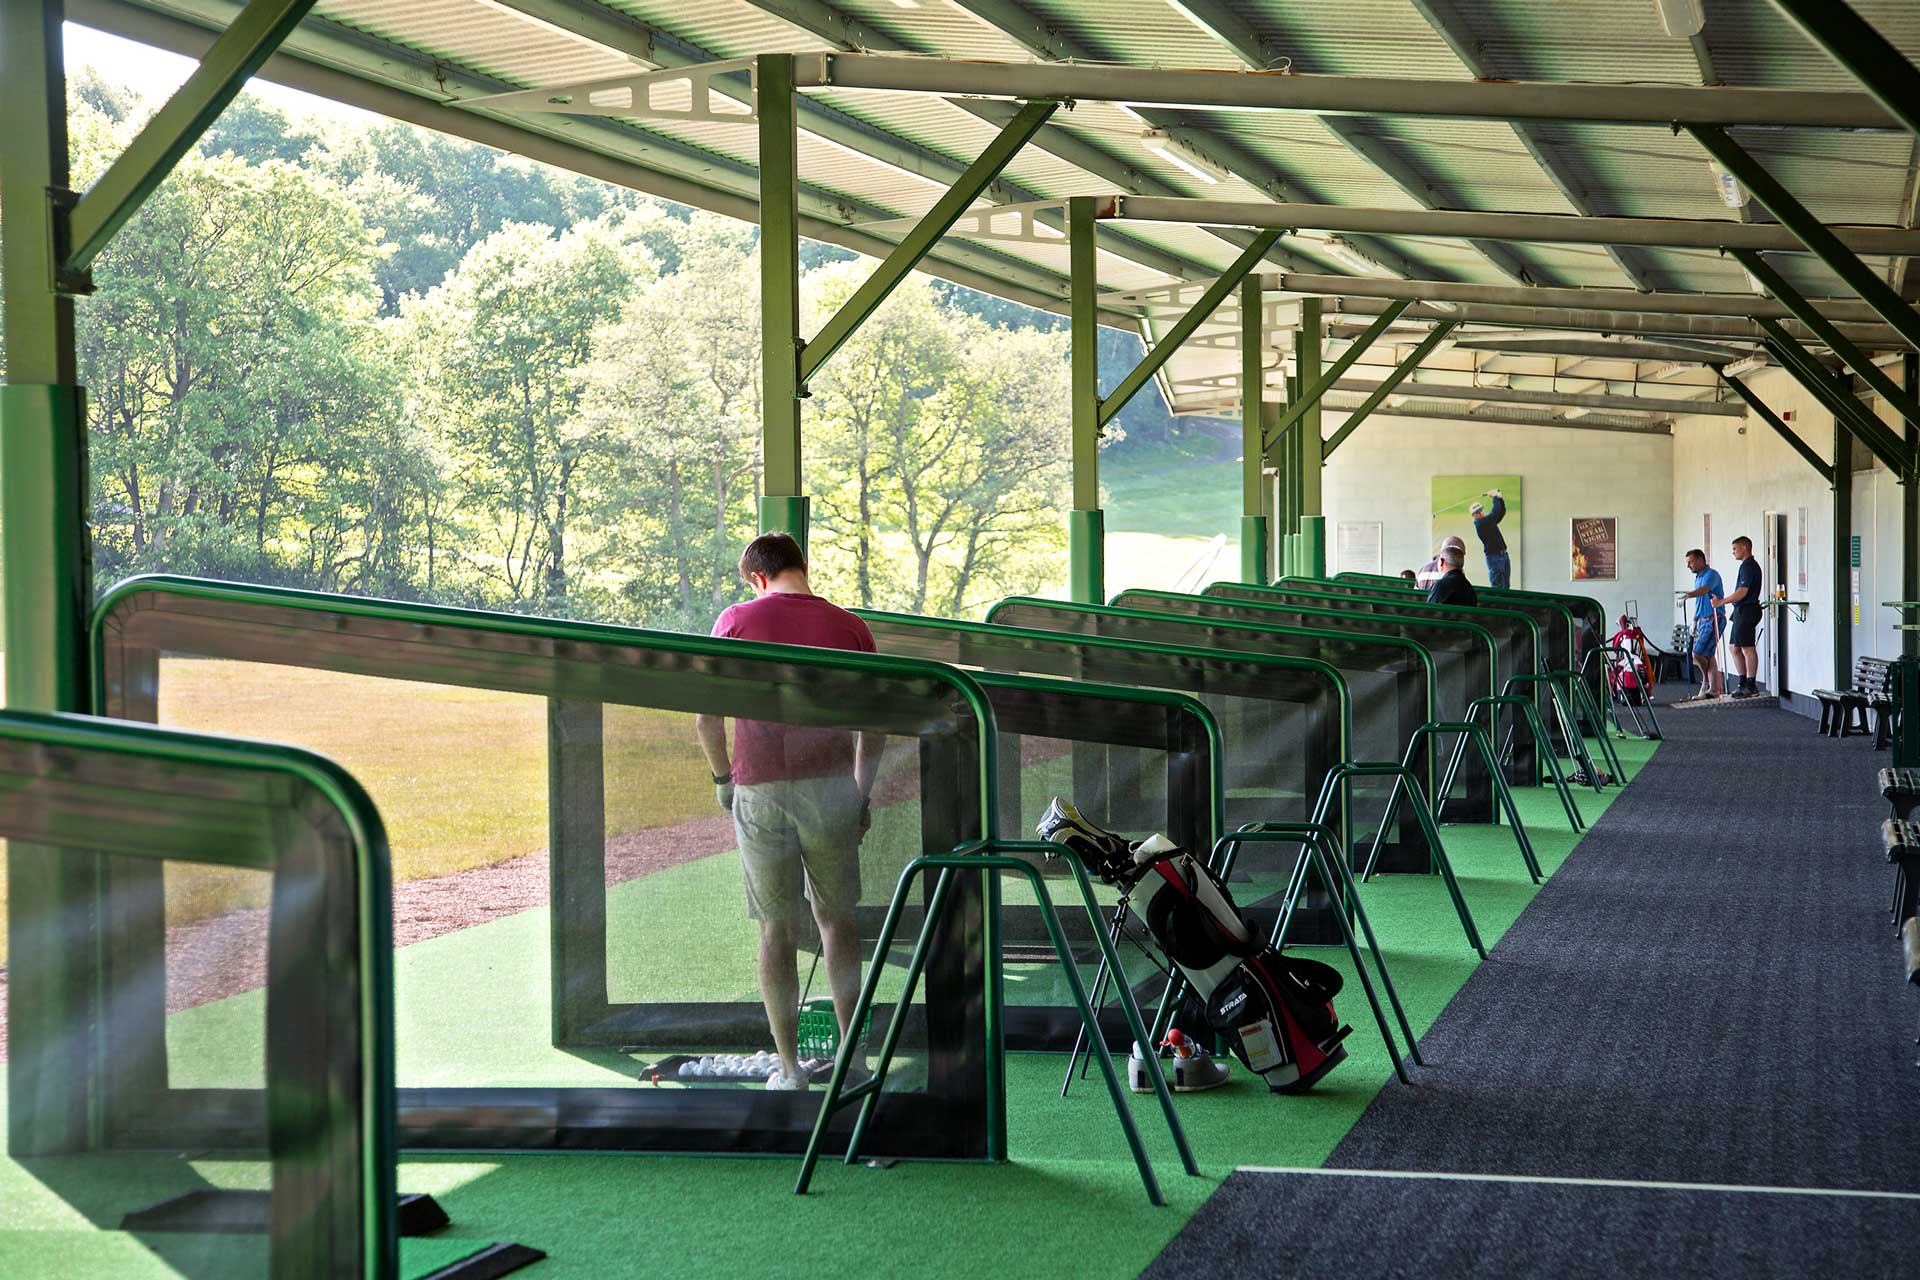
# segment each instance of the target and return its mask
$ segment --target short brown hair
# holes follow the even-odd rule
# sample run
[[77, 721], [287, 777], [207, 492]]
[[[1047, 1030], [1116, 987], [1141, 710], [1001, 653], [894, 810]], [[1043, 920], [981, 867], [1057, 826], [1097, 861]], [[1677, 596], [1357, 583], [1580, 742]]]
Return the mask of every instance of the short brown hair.
[[1684, 558], [1700, 557], [1704, 562], [1707, 558], [1703, 550], [1695, 548], [1687, 551]]
[[792, 534], [782, 531], [762, 533], [749, 542], [742, 554], [739, 564], [739, 572], [742, 577], [757, 575], [771, 579], [794, 568], [804, 572], [808, 569], [804, 553]]
[[1744, 535], [1735, 537], [1732, 541], [1732, 545], [1740, 546], [1744, 546], [1750, 551], [1753, 545], [1751, 539]]

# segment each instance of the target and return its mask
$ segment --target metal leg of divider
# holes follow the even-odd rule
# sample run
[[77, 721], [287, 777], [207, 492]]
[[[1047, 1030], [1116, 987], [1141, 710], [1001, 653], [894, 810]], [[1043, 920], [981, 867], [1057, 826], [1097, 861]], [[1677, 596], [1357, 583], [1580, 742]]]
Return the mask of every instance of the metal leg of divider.
[[[897, 1009], [902, 1010], [910, 1003], [926, 962], [931, 938], [945, 910], [954, 870], [1013, 871], [1026, 875], [1034, 886], [1037, 904], [1103, 1073], [1114, 1106], [1150, 1200], [1157, 1206], [1165, 1204], [1115, 1067], [1044, 883], [1032, 866], [1010, 857], [987, 857], [976, 854], [919, 858], [903, 872], [880, 935], [878, 955], [890, 947], [913, 877], [937, 866], [941, 871], [916, 944]], [[890, 1020], [881, 1056], [870, 1079], [849, 1090], [844, 1083], [859, 1042], [853, 1034], [844, 1037], [796, 1185], [796, 1194], [806, 1194], [832, 1114], [844, 1104], [859, 1098], [863, 1105], [848, 1144], [846, 1162], [854, 1164], [906, 1020], [898, 1014]], [[1149, 1070], [1183, 1166], [1190, 1175], [1199, 1173], [1156, 1056]], [[1104, 959], [1117, 970], [1117, 957], [1098, 926], [1097, 905], [1084, 869], [1069, 859], [1101, 945]], [[870, 1012], [883, 965], [873, 966], [849, 1025], [861, 1026]], [[1134, 1034], [1143, 1033], [1141, 1014], [1124, 982], [1120, 999]]]
[[[1338, 856], [1338, 842], [1328, 828], [1315, 824], [1272, 823], [1254, 824], [1227, 838], [1243, 840], [1254, 835], [1307, 836], [1311, 843], [1302, 845], [1302, 853], [1313, 858], [1323, 880], [1339, 886], [1337, 891], [1347, 904], [1366, 938], [1373, 961], [1415, 1064], [1426, 1065], [1385, 961], [1350, 872]], [[1341, 913], [1341, 928], [1359, 978], [1402, 1082], [1410, 1083], [1367, 974], [1366, 966], [1345, 913]], [[1283, 945], [1287, 920], [1277, 921], [1271, 944], [1277, 949]]]
[[[1531, 735], [1544, 742], [1544, 724], [1539, 720], [1537, 708], [1531, 699], [1520, 695], [1501, 695], [1477, 699], [1469, 706], [1468, 721], [1477, 724], [1477, 716], [1482, 707], [1488, 711], [1490, 724], [1498, 721], [1494, 711], [1499, 705], [1516, 706]], [[1549, 749], [1545, 754], [1549, 763], [1549, 772], [1568, 818], [1571, 830], [1578, 834], [1586, 828], [1557, 755]]]
[[[810, 1138], [794, 1193], [806, 1194], [831, 1117], [840, 1107], [867, 1092], [877, 1093], [884, 1082], [885, 1064], [852, 1091], [846, 1089], [846, 1077], [862, 1037], [852, 1029], [866, 1026], [912, 880], [922, 868], [916, 863], [903, 870], [875, 945], [875, 957], [836, 1056], [835, 1065]], [[903, 1025], [918, 969], [924, 963], [927, 946], [946, 899], [953, 874], [944, 868], [937, 879], [913, 952], [914, 960], [906, 987], [889, 1022], [889, 1041], [897, 1039], [897, 1029]], [[849, 1142], [850, 1154], [857, 1146]]]
[[[1329, 867], [1328, 850], [1338, 849], [1338, 841], [1323, 824], [1255, 823], [1223, 838], [1215, 847], [1227, 846], [1229, 862], [1241, 843], [1251, 840], [1286, 843], [1301, 842], [1299, 850], [1280, 913], [1268, 940], [1277, 951], [1283, 948], [1310, 867], [1315, 868], [1330, 893], [1363, 922], [1377, 967], [1416, 1062], [1425, 1065], [1360, 902], [1357, 889], [1348, 874], [1336, 874], [1337, 856]], [[1412, 1084], [1367, 971], [1344, 909], [1336, 911], [1347, 949], [1399, 1079], [1404, 1083]]]
[[[1416, 730], [1409, 744], [1403, 766], [1409, 768], [1418, 740], [1424, 736], [1451, 734], [1456, 738], [1455, 750], [1442, 785], [1442, 805], [1456, 778], [1460, 757], [1469, 738], [1478, 746], [1493, 778], [1496, 818], [1501, 807], [1505, 807], [1522, 857], [1533, 883], [1540, 884], [1540, 868], [1511, 793], [1499, 771], [1490, 740], [1475, 722], [1430, 722]], [[1396, 803], [1401, 789], [1401, 781], [1397, 778], [1389, 805]]]
[[1582, 766], [1595, 794], [1605, 793], [1598, 770], [1586, 744], [1586, 737], [1572, 703], [1555, 680], [1548, 679], [1547, 684], [1556, 714], [1569, 741], [1573, 756]]
[[[1331, 800], [1351, 778], [1362, 776], [1401, 776], [1405, 778], [1416, 819], [1429, 845], [1431, 862], [1440, 872], [1470, 944], [1482, 959], [1486, 952], [1459, 885], [1423, 792], [1409, 771], [1394, 763], [1374, 762], [1343, 762], [1329, 771], [1312, 818], [1313, 823], [1323, 824]], [[1361, 875], [1363, 883], [1374, 873], [1379, 851], [1376, 844]]]
[[[1087, 1052], [1084, 1061], [1082, 1055], [1087, 1049], [1088, 1029], [1083, 1025], [1077, 1032], [1061, 1091], [1061, 1097], [1067, 1097], [1076, 1074], [1083, 1080], [1092, 1064], [1091, 1052]], [[1108, 983], [1114, 977], [1103, 956], [1099, 962], [1089, 997], [1096, 1014], [1105, 1006]], [[1107, 931], [1116, 955], [1126, 920], [1131, 914], [1130, 899], [1122, 899], [1116, 906]], [[1123, 970], [1116, 979], [1120, 982], [1127, 982], [1126, 976]]]
[[[1097, 901], [1088, 875], [1078, 861], [1068, 857], [1067, 862], [1076, 879], [1085, 909], [1103, 952], [1103, 960], [1118, 979], [1117, 984], [1122, 1010], [1132, 1036], [1145, 1044], [1150, 1040], [1140, 1008], [1126, 980], [1114, 944], [1101, 932]], [[1045, 917], [1053, 920], [1049, 928], [1083, 1013], [1090, 1037], [1097, 1045], [1118, 1106], [1124, 1101], [1103, 1036], [1099, 1031], [1096, 1013], [1088, 1004], [1064, 934], [1054, 916], [1052, 905], [1038, 874], [1029, 866], [1017, 863], [1034, 885]], [[1196, 1177], [1200, 1171], [1188, 1143], [1156, 1051], [1148, 1056], [1148, 1072], [1185, 1172]]]
[[1571, 672], [1566, 672], [1566, 678], [1573, 695], [1572, 699], [1577, 713], [1593, 726], [1594, 735], [1601, 745], [1602, 753], [1617, 781], [1623, 772], [1617, 749], [1606, 731], [1606, 720], [1599, 710], [1585, 681]]

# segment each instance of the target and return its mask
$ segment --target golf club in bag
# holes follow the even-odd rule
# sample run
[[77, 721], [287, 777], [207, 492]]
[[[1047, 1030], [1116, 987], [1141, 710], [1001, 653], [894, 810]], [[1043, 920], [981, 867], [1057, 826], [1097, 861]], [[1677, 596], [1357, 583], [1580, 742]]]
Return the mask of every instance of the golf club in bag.
[[1054, 797], [1036, 829], [1041, 838], [1078, 859], [1091, 876], [1128, 891], [1154, 877], [1159, 882], [1142, 913], [1149, 933], [1189, 984], [1206, 1024], [1250, 1071], [1262, 1076], [1275, 1092], [1300, 1092], [1310, 1087], [1347, 1056], [1341, 1042], [1351, 1029], [1341, 1024], [1331, 1002], [1343, 983], [1340, 973], [1326, 964], [1283, 955], [1250, 929], [1225, 886], [1199, 858], [1158, 833], [1136, 843], [1087, 822], [1071, 804]]

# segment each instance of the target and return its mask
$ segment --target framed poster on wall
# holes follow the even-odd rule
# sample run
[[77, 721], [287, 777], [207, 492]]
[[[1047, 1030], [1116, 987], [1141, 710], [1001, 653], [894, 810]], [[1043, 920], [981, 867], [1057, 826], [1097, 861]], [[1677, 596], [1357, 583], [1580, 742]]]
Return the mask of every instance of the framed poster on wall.
[[1520, 583], [1521, 550], [1522, 480], [1518, 475], [1465, 475], [1431, 477], [1431, 544], [1437, 547], [1446, 536], [1461, 536], [1467, 551], [1465, 570], [1468, 579], [1502, 588], [1516, 586]]
[[1571, 530], [1571, 581], [1611, 581], [1617, 579], [1617, 517], [1572, 517], [1570, 521]]

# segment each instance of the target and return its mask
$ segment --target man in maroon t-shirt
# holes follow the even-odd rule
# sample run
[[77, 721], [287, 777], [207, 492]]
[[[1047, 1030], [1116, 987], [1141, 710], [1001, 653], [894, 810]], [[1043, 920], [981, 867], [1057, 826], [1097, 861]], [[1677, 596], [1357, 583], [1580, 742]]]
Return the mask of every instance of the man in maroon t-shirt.
[[[723, 717], [696, 716], [696, 733], [714, 780], [718, 802], [732, 814], [743, 868], [749, 917], [760, 923], [759, 983], [781, 1067], [766, 1081], [770, 1089], [805, 1089], [797, 1054], [798, 984], [795, 930], [805, 898], [819, 927], [830, 991], [843, 1038], [859, 995], [861, 951], [854, 911], [860, 896], [859, 844], [869, 822], [868, 804], [884, 744], [883, 735], [738, 719], [730, 763]], [[810, 591], [805, 558], [796, 540], [788, 533], [766, 533], [749, 542], [738, 571], [753, 586], [757, 598], [725, 609], [713, 627], [713, 636], [870, 652], [877, 647], [864, 621]]]

